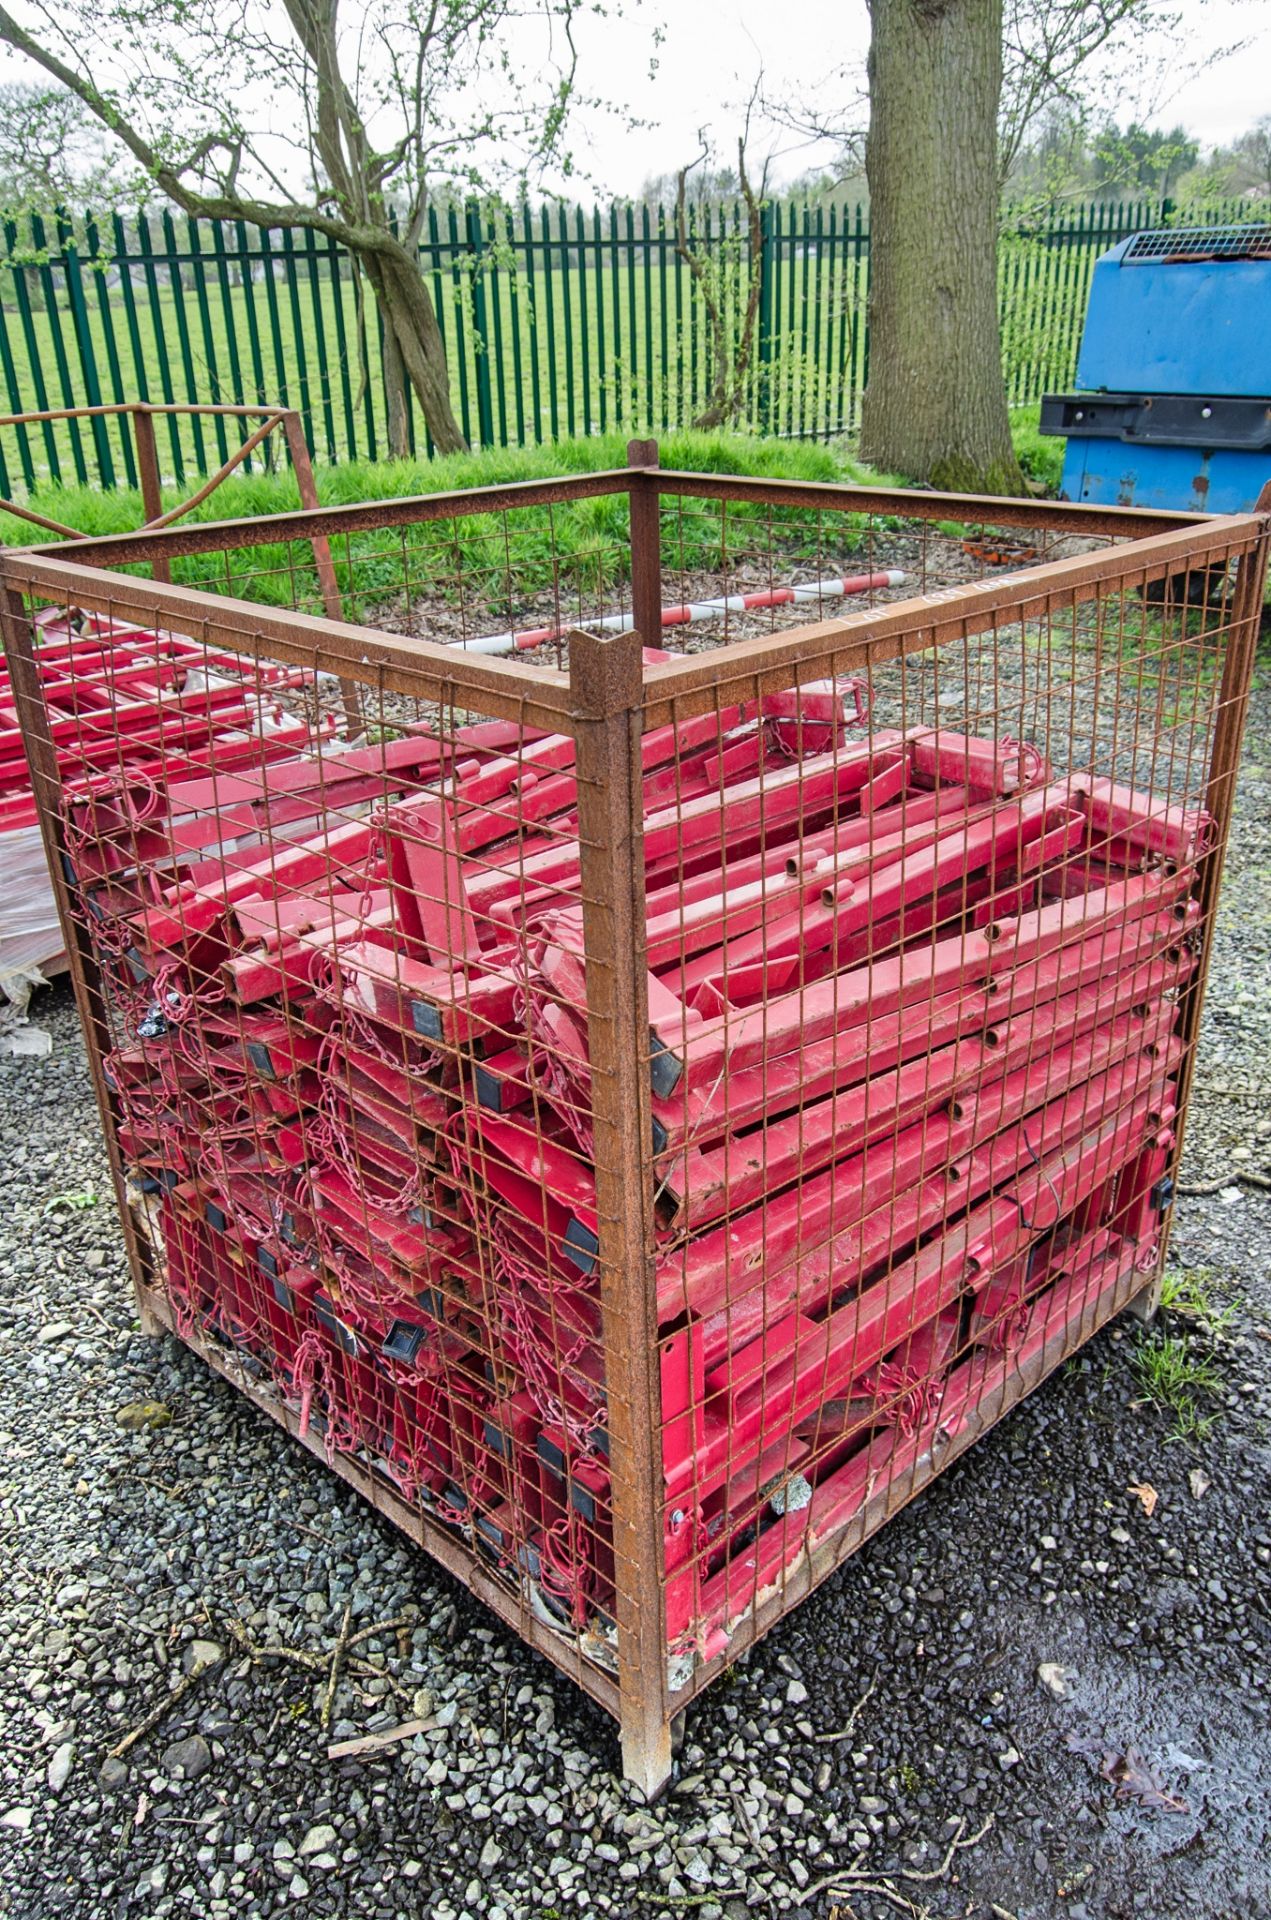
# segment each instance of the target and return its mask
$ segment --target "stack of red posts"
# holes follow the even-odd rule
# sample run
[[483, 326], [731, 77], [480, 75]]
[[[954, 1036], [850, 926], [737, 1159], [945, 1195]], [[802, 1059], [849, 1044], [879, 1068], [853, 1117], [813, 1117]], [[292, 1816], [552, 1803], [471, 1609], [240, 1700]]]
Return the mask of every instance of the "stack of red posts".
[[[206, 647], [177, 634], [137, 627], [115, 620], [50, 609], [36, 616], [38, 666], [60, 773], [84, 791], [108, 792], [124, 773], [136, 791], [151, 791], [157, 782], [254, 767], [293, 756], [316, 741], [315, 731], [306, 720], [283, 706], [282, 698], [313, 684], [313, 674]], [[0, 906], [0, 990], [59, 958], [62, 941], [43, 848], [16, 702], [5, 661], [0, 658], [0, 866], [6, 883]]]
[[[1178, 995], [1194, 966], [1195, 876], [1209, 821], [1153, 796], [1049, 765], [1031, 748], [932, 729], [857, 733], [854, 700], [822, 683], [643, 735], [646, 942], [668, 1643], [708, 1658], [801, 1553], [833, 1533], [1056, 1339], [1075, 1344], [1128, 1273], [1153, 1261], [1176, 1095]], [[353, 1451], [482, 1553], [547, 1618], [605, 1648], [615, 1602], [583, 889], [573, 741], [491, 722], [268, 766], [74, 793], [66, 811], [75, 885], [121, 1020], [110, 1070], [135, 1180], [156, 1197], [168, 1291], [182, 1332], [229, 1343], [337, 1449]]]

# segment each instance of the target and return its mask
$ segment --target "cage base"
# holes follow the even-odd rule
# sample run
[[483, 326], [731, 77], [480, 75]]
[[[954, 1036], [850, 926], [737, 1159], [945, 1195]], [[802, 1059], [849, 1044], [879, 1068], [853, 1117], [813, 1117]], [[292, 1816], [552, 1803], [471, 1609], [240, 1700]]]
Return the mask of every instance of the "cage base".
[[1090, 1328], [1075, 1344], [1067, 1330], [1058, 1333], [1034, 1360], [993, 1390], [937, 1455], [929, 1453], [788, 1573], [779, 1592], [757, 1605], [733, 1631], [727, 1651], [700, 1665], [684, 1688], [670, 1694], [667, 1720], [624, 1727], [619, 1685], [612, 1676], [582, 1658], [497, 1579], [481, 1559], [409, 1503], [358, 1457], [328, 1452], [319, 1433], [301, 1430], [300, 1415], [270, 1386], [251, 1376], [234, 1350], [179, 1332], [169, 1300], [159, 1288], [138, 1289], [141, 1330], [151, 1338], [171, 1334], [362, 1496], [414, 1544], [421, 1547], [539, 1653], [571, 1679], [620, 1724], [622, 1775], [651, 1805], [669, 1784], [683, 1739], [687, 1708], [728, 1665], [761, 1639], [896, 1514], [1112, 1320], [1124, 1314], [1146, 1323], [1154, 1316], [1159, 1302], [1162, 1266], [1148, 1276], [1131, 1267], [1085, 1312]]
[[535, 1614], [491, 1574], [484, 1561], [457, 1542], [451, 1534], [401, 1497], [388, 1482], [355, 1456], [327, 1451], [321, 1434], [311, 1429], [302, 1431], [299, 1410], [286, 1404], [271, 1386], [249, 1374], [236, 1350], [180, 1333], [171, 1305], [160, 1289], [140, 1288], [137, 1293], [142, 1333], [155, 1337], [171, 1334], [328, 1468], [358, 1492], [416, 1546], [420, 1547], [522, 1637], [615, 1718], [619, 1718], [618, 1687], [612, 1676], [573, 1653], [566, 1642], [541, 1623]]

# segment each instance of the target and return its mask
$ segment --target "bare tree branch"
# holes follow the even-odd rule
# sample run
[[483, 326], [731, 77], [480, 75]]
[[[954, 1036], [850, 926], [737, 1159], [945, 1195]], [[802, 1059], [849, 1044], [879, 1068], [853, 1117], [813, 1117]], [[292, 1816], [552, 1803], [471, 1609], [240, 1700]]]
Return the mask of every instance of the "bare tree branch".
[[[395, 451], [407, 451], [406, 380], [420, 401], [435, 446], [446, 452], [464, 444], [451, 407], [444, 343], [420, 265], [419, 240], [435, 181], [468, 195], [513, 179], [519, 192], [550, 157], [569, 169], [562, 136], [578, 97], [577, 16], [606, 14], [622, 0], [360, 0], [355, 18], [343, 19], [339, 0], [13, 0], [22, 17], [0, 2], [0, 40], [20, 54], [101, 127], [138, 168], [142, 195], [158, 193], [192, 217], [317, 232], [348, 250], [371, 286], [384, 326], [383, 365]], [[264, 98], [263, 127], [248, 130], [242, 101]], [[526, 58], [526, 34], [536, 24], [541, 39], [537, 57]]]
[[747, 294], [741, 325], [733, 339], [719, 263], [690, 242], [687, 219], [687, 184], [690, 173], [710, 160], [710, 150], [703, 134], [699, 134], [701, 152], [677, 174], [676, 211], [676, 252], [684, 261], [701, 296], [710, 325], [714, 379], [710, 401], [692, 423], [696, 429], [710, 430], [733, 418], [743, 403], [762, 294], [763, 276], [763, 206], [767, 190], [769, 163], [766, 159], [757, 192], [752, 184], [747, 167], [747, 151], [753, 114], [760, 96], [762, 74], [752, 90], [737, 146], [738, 178], [747, 213]]

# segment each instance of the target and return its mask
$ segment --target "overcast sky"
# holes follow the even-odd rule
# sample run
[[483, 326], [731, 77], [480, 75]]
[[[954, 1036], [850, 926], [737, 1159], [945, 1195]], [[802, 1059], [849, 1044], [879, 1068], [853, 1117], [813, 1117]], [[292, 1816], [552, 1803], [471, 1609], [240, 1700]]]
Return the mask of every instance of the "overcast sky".
[[[613, 0], [626, 9], [619, 21], [584, 14], [578, 25], [579, 89], [610, 101], [647, 125], [630, 128], [619, 114], [584, 108], [571, 125], [570, 139], [583, 179], [547, 181], [585, 199], [637, 194], [648, 178], [674, 171], [697, 154], [703, 128], [722, 162], [733, 157], [745, 103], [762, 68], [766, 93], [797, 108], [820, 85], [825, 106], [824, 81], [842, 67], [863, 76], [868, 39], [867, 0]], [[1123, 66], [1103, 91], [1121, 125], [1137, 117], [1159, 126], [1182, 124], [1206, 147], [1228, 142], [1271, 108], [1271, 0], [1147, 0], [1162, 15], [1181, 17], [1187, 52], [1178, 66], [1177, 41], [1149, 46], [1150, 85]], [[770, 148], [777, 153], [771, 178], [779, 184], [833, 158], [833, 148], [801, 146], [791, 134], [760, 125], [751, 144], [756, 164]], [[0, 79], [35, 77], [31, 68], [5, 48], [0, 55]], [[851, 84], [832, 88], [833, 104], [850, 122], [853, 104]], [[359, 0], [343, 0], [341, 15], [347, 33], [357, 35]], [[269, 126], [271, 99], [261, 95], [256, 125]], [[109, 62], [97, 50], [95, 75], [109, 86]], [[1211, 56], [1241, 40], [1244, 49], [1224, 59]], [[540, 42], [526, 39], [526, 60], [536, 59]], [[279, 164], [287, 172], [287, 147], [279, 147]], [[654, 28], [661, 23], [662, 42], [654, 47]], [[859, 102], [857, 124], [864, 124], [865, 106]]]
[[[631, 112], [656, 123], [650, 130], [629, 132], [595, 114], [575, 128], [574, 149], [601, 188], [635, 194], [647, 177], [672, 170], [696, 153], [698, 127], [709, 125], [725, 159], [734, 140], [741, 109], [761, 64], [768, 88], [791, 102], [834, 67], [864, 59], [869, 32], [865, 0], [658, 0], [645, 0], [623, 25], [592, 25], [585, 39], [584, 87], [630, 103]], [[1206, 146], [1228, 142], [1271, 108], [1271, 0], [1175, 0], [1194, 59], [1243, 39], [1250, 45], [1188, 80], [1185, 75], [1152, 83], [1161, 105], [1152, 113], [1149, 99], [1120, 95], [1118, 116], [1124, 123], [1141, 111], [1153, 124], [1182, 124]], [[654, 81], [647, 81], [650, 21], [660, 14], [666, 32]], [[788, 179], [827, 155], [803, 150], [784, 154], [779, 172]]]

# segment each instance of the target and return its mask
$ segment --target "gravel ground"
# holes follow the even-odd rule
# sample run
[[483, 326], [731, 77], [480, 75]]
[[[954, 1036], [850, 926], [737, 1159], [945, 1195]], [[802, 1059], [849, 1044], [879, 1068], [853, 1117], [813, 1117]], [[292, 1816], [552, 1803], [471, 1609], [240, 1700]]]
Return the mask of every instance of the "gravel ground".
[[[702, 653], [740, 640], [771, 635], [815, 620], [837, 618], [902, 602], [920, 593], [983, 582], [1000, 565], [1028, 564], [1025, 553], [990, 565], [964, 548], [963, 539], [912, 520], [889, 525], [880, 521], [848, 548], [828, 538], [820, 561], [790, 535], [783, 546], [781, 525], [752, 533], [752, 541], [733, 552], [726, 571], [676, 568], [672, 533], [664, 534], [663, 598], [666, 605], [748, 594], [797, 582], [896, 568], [906, 574], [902, 585], [839, 597], [740, 611], [665, 630], [661, 644], [675, 653]], [[630, 585], [622, 580], [586, 588], [562, 579], [559, 588], [507, 596], [497, 572], [484, 583], [475, 580], [449, 599], [418, 594], [378, 604], [358, 602], [351, 615], [389, 631], [456, 645], [484, 633], [547, 627], [563, 631], [630, 608]], [[1099, 549], [1105, 542], [1033, 529], [1017, 536], [1032, 557], [1052, 561]], [[569, 645], [562, 641], [545, 643], [530, 656], [537, 666], [567, 666]], [[1004, 550], [1006, 541], [989, 543]]]
[[[73, 1005], [61, 984], [32, 1008], [55, 1035], [50, 1059], [0, 1061], [0, 1439], [1, 1443], [0, 1909], [15, 1916], [422, 1915], [448, 1920], [547, 1920], [571, 1914], [783, 1914], [794, 1920], [878, 1920], [891, 1915], [1252, 1920], [1271, 1915], [1271, 1754], [1266, 1686], [1271, 1435], [1271, 1195], [1235, 1177], [1271, 1162], [1271, 694], [1259, 693], [1252, 716], [1184, 1179], [1217, 1191], [1180, 1201], [1173, 1262], [1208, 1272], [1233, 1316], [1224, 1332], [1192, 1335], [1216, 1371], [1212, 1429], [1191, 1446], [1174, 1437], [1169, 1416], [1135, 1402], [1143, 1334], [1129, 1322], [1105, 1332], [786, 1621], [693, 1711], [673, 1789], [651, 1810], [621, 1785], [609, 1722], [176, 1343], [137, 1333]], [[323, 1672], [288, 1660], [250, 1664], [224, 1624], [234, 1618], [252, 1639], [328, 1657], [348, 1604], [354, 1628], [405, 1619], [355, 1650], [384, 1669], [354, 1673], [340, 1688], [330, 1737], [320, 1730]], [[437, 1723], [409, 1744], [366, 1762], [328, 1760], [325, 1746], [415, 1714]], [[116, 1412], [139, 1399], [165, 1403], [171, 1422], [152, 1432], [125, 1432]], [[107, 1755], [186, 1679], [186, 1690], [120, 1760]], [[1147, 1483], [1159, 1496], [1151, 1515], [1134, 1487]]]

